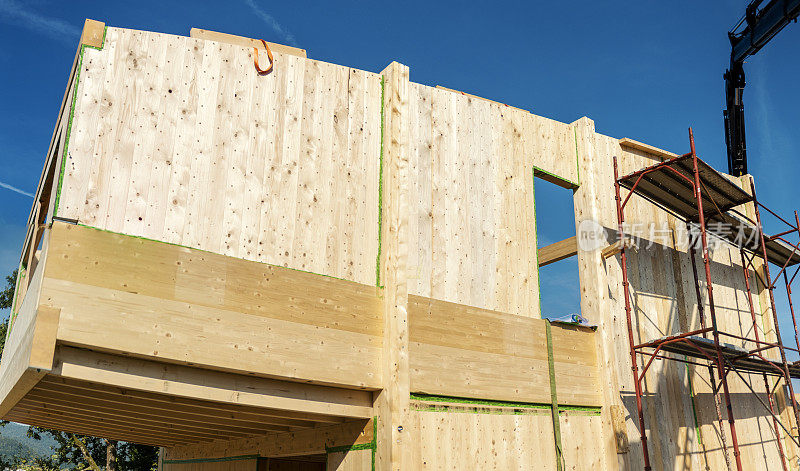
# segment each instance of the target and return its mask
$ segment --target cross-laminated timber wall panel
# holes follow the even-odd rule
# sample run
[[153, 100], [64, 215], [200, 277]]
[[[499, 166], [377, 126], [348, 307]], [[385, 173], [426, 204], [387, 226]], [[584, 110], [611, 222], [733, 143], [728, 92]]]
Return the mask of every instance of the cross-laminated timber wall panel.
[[411, 83], [408, 100], [410, 120], [409, 152], [410, 160], [409, 203], [411, 208], [409, 250], [409, 293], [467, 305], [530, 317], [540, 317], [537, 254], [537, 235], [533, 181], [534, 171], [566, 187], [576, 187], [579, 179], [576, 158], [575, 130], [573, 126], [544, 118], [522, 110], [449, 90]]
[[374, 284], [378, 249], [378, 201], [381, 118], [381, 78], [377, 74], [275, 52], [275, 70], [268, 75], [258, 75], [253, 65], [252, 49], [212, 41], [108, 27], [101, 49], [84, 48], [56, 215], [91, 226], [243, 258]]

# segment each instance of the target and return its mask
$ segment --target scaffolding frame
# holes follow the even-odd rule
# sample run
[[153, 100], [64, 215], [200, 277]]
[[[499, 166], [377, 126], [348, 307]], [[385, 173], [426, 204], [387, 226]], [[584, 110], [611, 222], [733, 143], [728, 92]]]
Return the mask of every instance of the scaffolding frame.
[[[800, 366], [790, 365], [786, 358], [786, 349], [800, 353], [800, 336], [793, 307], [791, 285], [800, 270], [800, 220], [796, 211], [794, 225], [757, 201], [753, 180], [751, 178], [749, 195], [698, 158], [691, 127], [689, 131], [690, 152], [620, 177], [616, 155], [613, 159], [615, 194], [626, 317], [639, 427], [646, 471], [651, 471], [642, 398], [642, 383], [648, 370], [656, 359], [671, 360], [708, 368], [711, 386], [714, 397], [724, 456], [729, 470], [731, 465], [721, 411], [720, 388], [724, 401], [737, 471], [743, 470], [728, 380], [729, 373], [734, 372], [771, 416], [783, 469], [788, 470], [780, 429], [800, 447], [800, 442], [790, 426], [786, 427], [775, 412], [775, 392], [782, 382], [787, 389], [796, 424], [800, 424], [800, 407], [796, 402], [791, 377], [800, 377]], [[634, 192], [685, 221], [690, 234], [688, 253], [691, 258], [700, 324], [701, 328], [637, 344], [634, 339], [630, 282], [628, 278], [624, 209]], [[742, 258], [743, 274], [752, 321], [754, 338], [736, 335], [719, 329], [714, 298], [707, 224], [709, 220], [749, 224], [750, 238], [754, 239], [754, 246], [748, 247], [736, 240]], [[783, 278], [788, 298], [795, 335], [796, 349], [784, 346], [781, 337], [774, 293], [775, 285], [769, 269], [770, 262], [782, 267], [775, 279]], [[751, 272], [769, 293], [776, 342], [768, 342], [759, 335], [750, 280]], [[787, 225], [789, 229], [772, 236], [765, 236], [760, 209], [765, 210]], [[707, 326], [702, 290], [697, 269], [695, 246], [699, 239], [705, 275], [706, 295], [711, 326]], [[767, 398], [766, 405], [743, 374], [762, 376]], [[738, 205], [753, 202], [755, 221], [734, 209]], [[720, 342], [721, 336], [743, 341], [743, 349]], [[767, 359], [767, 351], [779, 350], [780, 360]], [[637, 356], [649, 357], [640, 372]], [[755, 263], [756, 258], [763, 259], [763, 277]], [[713, 204], [714, 210], [707, 212], [703, 207], [704, 200]], [[791, 235], [798, 235], [798, 243], [792, 243], [786, 239]], [[620, 197], [622, 186], [629, 190], [624, 200]], [[797, 264], [794, 274], [789, 279], [788, 268]], [[693, 241], [691, 228], [694, 223], [697, 230]], [[723, 239], [734, 242], [733, 238], [722, 235]], [[770, 385], [770, 377], [776, 378], [774, 385]]]

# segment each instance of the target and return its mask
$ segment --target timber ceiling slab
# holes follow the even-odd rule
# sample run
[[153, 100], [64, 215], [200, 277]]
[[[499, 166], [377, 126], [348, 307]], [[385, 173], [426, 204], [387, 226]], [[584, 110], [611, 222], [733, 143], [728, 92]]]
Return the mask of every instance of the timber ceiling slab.
[[157, 446], [170, 446], [222, 439], [241, 438], [277, 432], [288, 432], [313, 428], [321, 425], [345, 422], [343, 418], [327, 416], [294, 416], [281, 411], [184, 398], [158, 393], [131, 390], [90, 382], [74, 380], [48, 374], [7, 414], [6, 419], [26, 424], [76, 433]]

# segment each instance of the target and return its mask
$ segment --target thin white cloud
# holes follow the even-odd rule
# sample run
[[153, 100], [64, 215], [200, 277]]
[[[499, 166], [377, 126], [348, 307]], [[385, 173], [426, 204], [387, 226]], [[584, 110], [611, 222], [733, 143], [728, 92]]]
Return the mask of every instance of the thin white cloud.
[[34, 196], [33, 194], [20, 189], [13, 186], [0, 181], [0, 188], [4, 188], [15, 192], [28, 197], [33, 198]]
[[254, 0], [244, 0], [247, 5], [268, 25], [291, 46], [298, 46], [294, 35], [284, 29], [273, 16], [265, 12], [260, 6], [256, 4]]
[[81, 32], [79, 28], [72, 24], [58, 18], [43, 15], [33, 10], [29, 6], [14, 0], [0, 0], [0, 20], [9, 24], [21, 26], [38, 33], [44, 34], [56, 39], [73, 44], [77, 42]]

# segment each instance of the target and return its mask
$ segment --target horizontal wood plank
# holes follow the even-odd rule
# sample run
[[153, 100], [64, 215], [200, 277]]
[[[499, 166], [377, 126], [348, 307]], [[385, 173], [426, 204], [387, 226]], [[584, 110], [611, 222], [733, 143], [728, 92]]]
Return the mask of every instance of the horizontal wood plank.
[[[409, 300], [409, 320], [411, 387], [412, 392], [493, 400], [544, 403], [550, 403], [550, 393], [545, 321], [410, 295]], [[553, 350], [559, 404], [593, 406], [601, 405], [595, 346], [595, 336], [593, 332], [552, 326]]]
[[45, 306], [60, 309], [58, 340], [67, 345], [225, 371], [356, 388], [377, 389], [381, 387], [378, 363], [381, 352], [381, 311], [376, 288], [355, 283], [147, 240], [56, 222], [53, 226], [43, 292]]

